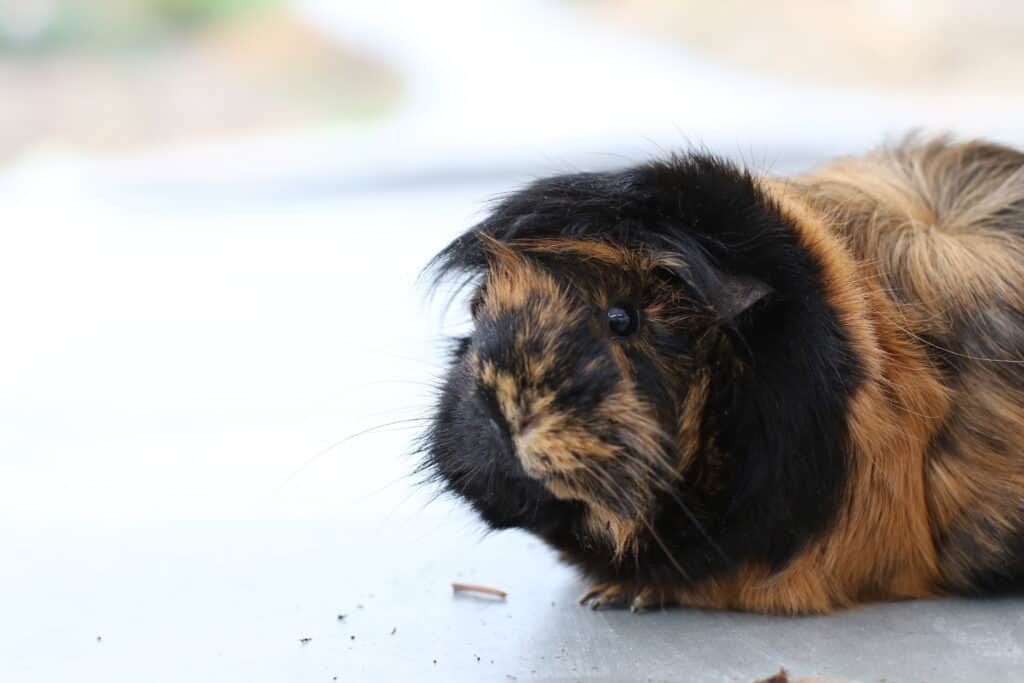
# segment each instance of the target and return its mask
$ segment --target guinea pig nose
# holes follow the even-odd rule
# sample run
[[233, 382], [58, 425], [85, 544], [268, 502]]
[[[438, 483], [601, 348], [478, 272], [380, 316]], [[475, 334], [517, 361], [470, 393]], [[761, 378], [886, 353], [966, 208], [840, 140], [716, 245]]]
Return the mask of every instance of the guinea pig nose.
[[526, 435], [537, 423], [537, 417], [531, 413], [527, 415], [520, 415], [517, 422], [517, 431], [520, 436]]

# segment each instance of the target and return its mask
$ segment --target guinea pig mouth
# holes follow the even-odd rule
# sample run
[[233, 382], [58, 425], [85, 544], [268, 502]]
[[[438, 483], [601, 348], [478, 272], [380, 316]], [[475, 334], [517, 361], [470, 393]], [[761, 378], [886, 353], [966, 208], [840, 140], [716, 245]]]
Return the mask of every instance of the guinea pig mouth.
[[559, 499], [568, 500], [581, 500], [580, 496], [574, 485], [572, 474], [580, 468], [579, 466], [566, 468], [557, 466], [550, 455], [536, 450], [525, 450], [517, 448], [517, 457], [526, 475], [541, 484], [552, 494]]
[[518, 458], [524, 470], [531, 478], [544, 482], [556, 479], [562, 476], [561, 473], [553, 469], [550, 457], [544, 454], [525, 454], [521, 451], [517, 451]]
[[539, 481], [548, 481], [560, 478], [569, 471], [575, 468], [564, 462], [564, 458], [559, 458], [557, 463], [553, 456], [541, 448], [536, 430], [531, 430], [530, 432], [517, 434], [513, 439], [516, 456], [528, 476]]

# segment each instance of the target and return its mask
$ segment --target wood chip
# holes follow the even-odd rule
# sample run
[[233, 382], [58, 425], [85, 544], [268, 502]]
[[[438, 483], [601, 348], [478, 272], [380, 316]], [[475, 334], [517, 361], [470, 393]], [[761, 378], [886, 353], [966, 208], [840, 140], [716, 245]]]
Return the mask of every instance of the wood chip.
[[457, 582], [453, 582], [451, 585], [454, 592], [472, 592], [492, 595], [502, 599], [506, 598], [507, 594], [506, 592], [496, 588], [486, 586], [471, 584]]

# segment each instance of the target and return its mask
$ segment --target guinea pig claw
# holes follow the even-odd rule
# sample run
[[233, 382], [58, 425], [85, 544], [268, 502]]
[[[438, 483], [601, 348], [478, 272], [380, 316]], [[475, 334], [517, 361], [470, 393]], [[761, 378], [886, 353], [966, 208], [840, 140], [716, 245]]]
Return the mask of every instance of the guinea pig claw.
[[631, 592], [627, 586], [613, 582], [599, 583], [591, 588], [579, 598], [579, 604], [583, 605], [589, 603], [592, 610], [598, 610], [603, 608], [620, 607], [625, 606], [629, 599]]
[[664, 600], [661, 594], [657, 591], [650, 587], [643, 587], [635, 596], [630, 606], [631, 613], [638, 613], [652, 610], [656, 608], [661, 609], [664, 605]]
[[592, 586], [583, 594], [582, 594], [578, 600], [578, 605], [584, 605], [593, 598], [602, 592], [606, 588], [608, 584], [600, 583]]

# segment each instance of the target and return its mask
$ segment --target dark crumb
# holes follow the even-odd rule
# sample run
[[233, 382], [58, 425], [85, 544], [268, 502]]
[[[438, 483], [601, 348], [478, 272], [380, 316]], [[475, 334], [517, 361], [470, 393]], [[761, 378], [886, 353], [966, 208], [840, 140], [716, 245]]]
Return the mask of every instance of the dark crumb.
[[345, 614], [338, 614], [337, 616], [337, 620], [340, 621], [346, 620], [345, 619], [347, 615]]
[[311, 642], [312, 638], [310, 637], [304, 637], [299, 640], [301, 644], [305, 645]]
[[435, 659], [433, 659], [433, 664], [435, 665], [437, 664], [437, 660]]
[[390, 633], [390, 635], [395, 635], [397, 631], [397, 627], [393, 627]]
[[356, 638], [356, 636], [354, 635], [350, 635], [350, 640], [354, 641]]
[[754, 683], [788, 683], [789, 680], [787, 671], [783, 668], [780, 668], [779, 672], [769, 678], [759, 680]]
[[477, 662], [479, 662], [481, 661], [481, 657], [477, 655], [475, 655], [475, 658]]
[[97, 642], [102, 642], [102, 636], [97, 636], [96, 639]]

